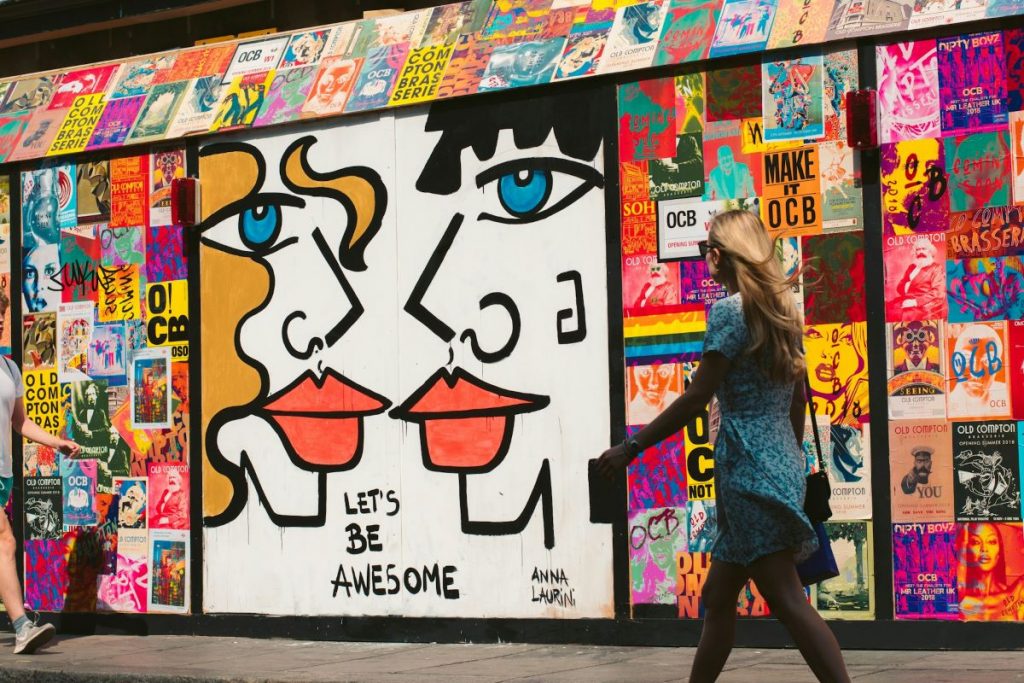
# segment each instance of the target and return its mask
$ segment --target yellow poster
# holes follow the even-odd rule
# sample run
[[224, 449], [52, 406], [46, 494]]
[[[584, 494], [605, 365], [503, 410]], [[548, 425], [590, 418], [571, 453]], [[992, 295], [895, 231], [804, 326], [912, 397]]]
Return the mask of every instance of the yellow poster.
[[251, 73], [235, 77], [224, 93], [215, 118], [209, 130], [214, 131], [246, 127], [251, 125], [264, 104], [275, 74], [274, 69], [265, 72]]
[[796, 236], [822, 233], [820, 171], [817, 145], [807, 145], [791, 149], [779, 150], [771, 145], [763, 155], [764, 162], [762, 218], [771, 236]]
[[24, 397], [26, 416], [34, 421], [47, 431], [53, 433], [61, 433], [65, 427], [62, 387], [58, 380], [58, 374], [55, 368], [47, 370], [27, 370], [23, 373]]
[[882, 190], [883, 235], [907, 235], [921, 233], [945, 232], [949, 226], [949, 213], [948, 178], [945, 171], [945, 151], [941, 140], [930, 139], [908, 140], [882, 146], [879, 157], [879, 166]]
[[170, 346], [172, 361], [187, 361], [189, 357], [188, 334], [189, 324], [187, 279], [166, 282], [148, 283], [146, 290], [147, 312], [147, 342], [150, 347]]
[[763, 134], [763, 121], [762, 117], [744, 119], [741, 122], [741, 134], [742, 138], [741, 147], [741, 152], [747, 154], [765, 152], [765, 144]]
[[676, 552], [676, 559], [677, 572], [676, 577], [676, 591], [678, 598], [678, 617], [683, 618], [700, 618], [703, 612], [702, 605], [702, 589], [710, 568], [710, 554], [702, 552]]
[[139, 266], [135, 263], [111, 267], [100, 266], [98, 270], [99, 288], [99, 322], [111, 322], [141, 319]]
[[423, 47], [411, 50], [399, 76], [389, 102], [389, 106], [410, 104], [434, 99], [447, 66], [454, 50], [454, 46], [439, 45]]
[[804, 339], [808, 372], [817, 416], [828, 416], [831, 424], [841, 424], [857, 428], [869, 417], [868, 383], [867, 327], [865, 321], [849, 324], [824, 324], [806, 326]]
[[75, 98], [57, 134], [49, 148], [47, 156], [80, 152], [85, 149], [100, 118], [105, 107], [105, 96], [102, 92], [97, 94], [82, 95]]
[[[715, 498], [714, 479], [714, 446], [710, 438], [709, 414], [706, 407], [694, 420], [687, 424], [684, 430], [684, 447], [687, 475], [687, 492], [689, 500], [709, 500]], [[684, 386], [688, 386], [699, 363], [683, 363]]]

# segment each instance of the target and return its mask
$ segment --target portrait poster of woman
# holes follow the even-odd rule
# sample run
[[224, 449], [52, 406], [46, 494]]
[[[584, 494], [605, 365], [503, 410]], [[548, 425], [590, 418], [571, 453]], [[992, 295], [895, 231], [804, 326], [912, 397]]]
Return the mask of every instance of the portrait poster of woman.
[[958, 571], [957, 578], [961, 618], [966, 621], [1024, 621], [1024, 534], [1021, 523], [972, 522], [959, 525], [957, 540]]

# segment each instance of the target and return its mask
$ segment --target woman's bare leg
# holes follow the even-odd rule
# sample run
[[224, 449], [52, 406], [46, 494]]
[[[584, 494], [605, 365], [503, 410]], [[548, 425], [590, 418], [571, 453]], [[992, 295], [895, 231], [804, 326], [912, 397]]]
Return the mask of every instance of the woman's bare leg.
[[702, 591], [702, 602], [704, 609], [703, 629], [689, 678], [690, 683], [712, 682], [717, 679], [728, 658], [734, 643], [737, 599], [739, 592], [745, 585], [749, 577], [745, 568], [740, 565], [712, 560]]
[[16, 541], [5, 511], [0, 508], [0, 597], [12, 622], [24, 615], [23, 598], [20, 582], [17, 572], [15, 556], [16, 548]]
[[791, 551], [781, 551], [764, 557], [754, 562], [749, 568], [752, 577], [774, 616], [787, 628], [804, 658], [819, 681], [830, 683], [849, 683], [849, 677], [841, 651], [833, 633], [820, 615], [808, 602], [797, 572]]

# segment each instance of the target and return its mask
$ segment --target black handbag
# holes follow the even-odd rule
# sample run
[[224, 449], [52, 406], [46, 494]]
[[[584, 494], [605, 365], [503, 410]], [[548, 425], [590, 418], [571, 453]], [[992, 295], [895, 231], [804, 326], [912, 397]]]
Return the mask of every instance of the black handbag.
[[822, 451], [820, 438], [817, 425], [815, 407], [809, 379], [805, 374], [805, 385], [810, 411], [811, 422], [819, 466], [818, 471], [806, 476], [807, 485], [804, 504], [804, 511], [812, 523], [823, 522], [831, 518], [833, 514], [829, 502], [831, 495], [831, 486], [827, 473], [826, 462]]

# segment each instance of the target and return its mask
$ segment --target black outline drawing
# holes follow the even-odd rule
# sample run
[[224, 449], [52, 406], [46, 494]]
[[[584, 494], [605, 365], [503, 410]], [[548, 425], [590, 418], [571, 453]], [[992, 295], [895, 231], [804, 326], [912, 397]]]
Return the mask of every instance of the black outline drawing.
[[[206, 527], [222, 526], [235, 519], [248, 503], [247, 472], [261, 505], [273, 523], [281, 527], [320, 527], [326, 523], [326, 473], [352, 469], [361, 461], [364, 432], [363, 417], [385, 412], [391, 404], [389, 400], [341, 375], [331, 368], [326, 368], [320, 380], [308, 369], [283, 389], [268, 397], [269, 375], [266, 366], [246, 353], [241, 342], [241, 331], [245, 324], [269, 305], [275, 290], [276, 274], [266, 261], [267, 255], [297, 242], [297, 238], [289, 238], [266, 249], [249, 252], [229, 247], [204, 237], [201, 242], [211, 248], [260, 262], [268, 273], [267, 296], [259, 305], [242, 316], [235, 326], [233, 344], [240, 360], [254, 369], [260, 378], [260, 394], [248, 403], [223, 409], [212, 417], [204, 435], [206, 456], [214, 470], [229, 479], [233, 489], [230, 502], [220, 514], [203, 517]], [[322, 337], [312, 337], [304, 350], [296, 348], [287, 335], [287, 326], [293, 320], [306, 315], [299, 309], [285, 319], [281, 331], [286, 351], [300, 359], [308, 359], [319, 349], [329, 347], [338, 341], [363, 313], [363, 308], [343, 269], [358, 271], [366, 268], [363, 253], [367, 244], [380, 229], [387, 204], [387, 189], [377, 173], [366, 167], [347, 167], [326, 173], [318, 173], [309, 167], [307, 157], [309, 150], [318, 140], [310, 134], [291, 143], [282, 155], [279, 166], [282, 182], [297, 195], [259, 192], [266, 178], [266, 162], [261, 151], [255, 146], [238, 142], [216, 143], [203, 147], [198, 156], [203, 157], [238, 151], [249, 155], [257, 164], [257, 180], [248, 195], [216, 211], [199, 226], [201, 233], [236, 214], [239, 218], [239, 235], [242, 239], [242, 216], [246, 210], [275, 205], [302, 208], [307, 204], [299, 195], [325, 197], [336, 201], [345, 209], [347, 221], [345, 233], [337, 254], [329, 247], [319, 227], [312, 229], [313, 239], [351, 303], [352, 309]], [[300, 458], [267, 406], [309, 378], [322, 387], [329, 377], [347, 383], [381, 403], [381, 408], [362, 413], [317, 413], [308, 417], [352, 418], [358, 420], [356, 452], [348, 462], [337, 466], [313, 465]], [[241, 451], [238, 466], [222, 455], [215, 439], [225, 424], [250, 416], [262, 418], [278, 435], [292, 464], [301, 470], [318, 473], [316, 514], [310, 515], [287, 515], [276, 512], [268, 500], [248, 452]], [[365, 181], [373, 190], [375, 197], [374, 211], [357, 243], [352, 245], [358, 215], [352, 202], [344, 193], [328, 187], [299, 187], [286, 174], [286, 165], [297, 153], [302, 169], [313, 181], [328, 182], [337, 178], [353, 176]], [[290, 412], [278, 414], [302, 415]]]
[[[510, 444], [516, 415], [539, 411], [551, 404], [547, 396], [507, 390], [479, 379], [460, 367], [450, 370], [442, 367], [434, 373], [400, 405], [388, 412], [390, 417], [419, 425], [421, 453], [424, 467], [430, 471], [466, 474], [489, 472], [499, 466], [506, 455]], [[504, 434], [497, 453], [490, 463], [482, 467], [453, 467], [436, 465], [431, 459], [426, 438], [426, 422], [430, 420], [455, 420], [481, 417], [501, 417], [506, 420]], [[460, 380], [500, 397], [524, 402], [518, 405], [457, 411], [421, 412], [414, 409], [417, 403], [441, 382], [449, 388], [453, 388]]]
[[[557, 336], [559, 344], [567, 345], [581, 342], [587, 337], [586, 313], [583, 295], [582, 278], [581, 274], [576, 270], [572, 270], [561, 273], [556, 276], [556, 282], [572, 282], [575, 292], [575, 309], [562, 309], [557, 312]], [[572, 319], [574, 315], [578, 318], [575, 330], [566, 330], [564, 323]]]

